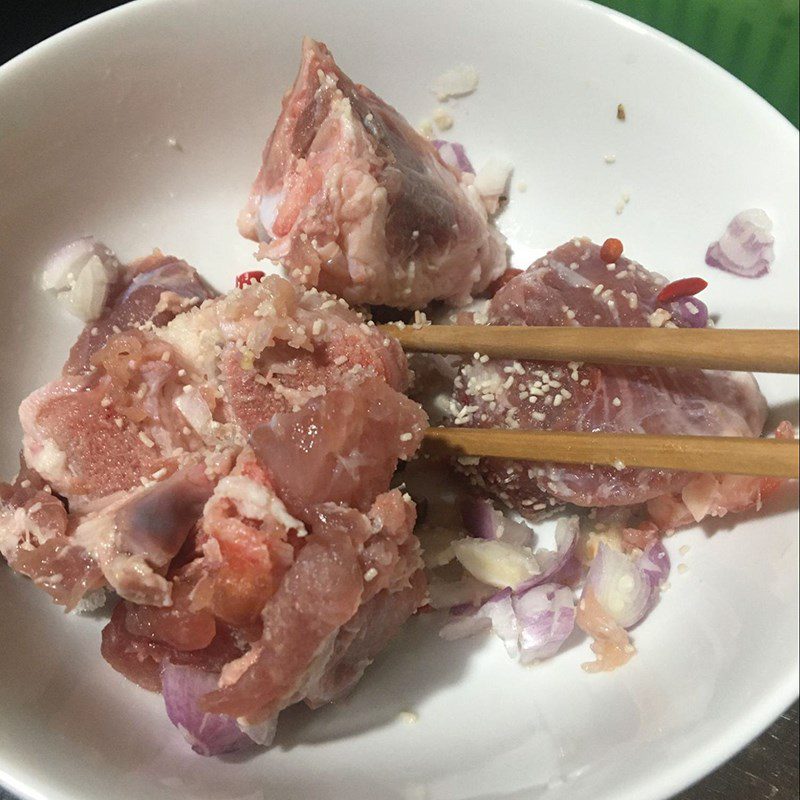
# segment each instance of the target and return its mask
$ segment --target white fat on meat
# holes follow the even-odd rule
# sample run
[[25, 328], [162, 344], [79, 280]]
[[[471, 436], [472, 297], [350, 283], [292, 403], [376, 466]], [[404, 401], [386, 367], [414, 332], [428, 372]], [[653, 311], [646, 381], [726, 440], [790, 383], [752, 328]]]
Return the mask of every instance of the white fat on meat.
[[236, 507], [240, 515], [249, 519], [264, 521], [272, 518], [287, 529], [294, 529], [301, 535], [306, 535], [306, 529], [303, 523], [288, 513], [285, 506], [275, 493], [262, 484], [244, 475], [230, 475], [221, 479], [217, 485], [214, 495], [214, 499], [226, 498], [232, 501]]
[[51, 439], [46, 437], [38, 439], [26, 435], [23, 439], [23, 452], [26, 463], [46, 480], [57, 484], [61, 482], [67, 463], [67, 454]]
[[[752, 374], [730, 372], [525, 361], [489, 360], [484, 355], [465, 364], [455, 382], [451, 421], [458, 426], [622, 433], [745, 436], [760, 436], [766, 416], [766, 403]], [[548, 253], [500, 289], [489, 305], [489, 323], [499, 325], [613, 327], [649, 327], [656, 314], [660, 325], [686, 326], [687, 322], [669, 307], [662, 307], [657, 298], [667, 279], [622, 256], [609, 265], [600, 257], [600, 247], [585, 239], [575, 239]], [[475, 463], [461, 462], [461, 468], [478, 486], [527, 517], [543, 516], [564, 503], [593, 507], [636, 505], [683, 489], [692, 475], [663, 470], [539, 463], [483, 458]]]
[[[504, 237], [489, 222], [487, 208], [496, 208], [496, 194], [481, 196], [472, 183], [475, 178], [444, 162], [432, 144], [411, 127], [398, 112], [365, 87], [355, 84], [341, 71], [324, 45], [306, 38], [300, 69], [294, 85], [284, 98], [283, 111], [270, 138], [248, 202], [240, 217], [240, 231], [261, 244], [258, 256], [282, 263], [292, 281], [308, 287], [325, 287], [355, 304], [380, 304], [406, 308], [421, 308], [438, 299], [460, 306], [504, 272], [508, 261]], [[496, 192], [499, 172], [489, 170], [481, 180], [486, 192]]]

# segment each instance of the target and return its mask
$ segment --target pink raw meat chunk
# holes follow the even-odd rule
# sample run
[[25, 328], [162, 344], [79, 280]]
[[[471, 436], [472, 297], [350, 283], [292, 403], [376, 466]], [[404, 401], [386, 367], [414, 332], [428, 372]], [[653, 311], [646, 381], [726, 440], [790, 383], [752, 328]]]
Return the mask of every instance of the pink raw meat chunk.
[[[454, 423], [477, 427], [497, 427], [579, 431], [734, 436], [760, 436], [766, 417], [766, 404], [753, 377], [749, 374], [688, 370], [503, 361], [473, 362], [463, 368], [455, 384]], [[600, 258], [600, 248], [586, 240], [575, 240], [552, 251], [498, 291], [489, 306], [489, 324], [545, 326], [680, 326], [682, 321], [657, 305], [657, 294], [667, 280], [622, 257], [611, 267]], [[482, 458], [478, 464], [463, 467], [480, 486], [529, 517], [567, 502], [581, 506], [621, 506], [641, 503], [668, 493], [679, 492], [692, 476], [663, 470], [548, 464]]]
[[269, 470], [273, 483], [292, 513], [302, 517], [316, 504], [328, 502], [342, 503], [366, 511], [380, 491], [387, 486], [396, 468], [398, 456], [407, 459], [418, 449], [427, 420], [419, 406], [374, 377], [350, 389], [338, 389], [308, 402], [301, 412], [275, 415], [270, 422], [258, 426], [252, 434], [253, 446], [261, 461]]
[[[263, 635], [243, 657], [223, 668], [219, 690], [207, 696], [205, 706], [208, 711], [246, 718], [249, 724], [260, 724], [287, 706], [307, 697], [313, 706], [334, 698], [356, 681], [365, 666], [411, 613], [424, 601], [425, 587], [418, 543], [413, 534], [415, 515], [412, 503], [396, 490], [379, 496], [368, 516], [335, 503], [318, 506], [307, 540], [277, 590], [262, 610]], [[373, 548], [387, 542], [394, 542], [393, 557], [383, 558], [379, 569], [371, 565], [370, 554]], [[386, 504], [406, 506], [406, 511], [383, 520], [382, 509]], [[353, 642], [358, 630], [364, 629], [365, 648], [361, 649]], [[372, 600], [385, 592], [382, 602]], [[374, 630], [364, 628], [370, 620]], [[349, 670], [359, 673], [354, 680]]]
[[206, 702], [238, 717], [249, 735], [266, 744], [281, 708], [304, 699], [313, 706], [340, 696], [357, 682], [365, 668], [426, 597], [419, 543], [413, 533], [416, 511], [410, 497], [388, 487], [399, 460], [414, 457], [427, 421], [423, 410], [403, 394], [411, 378], [401, 346], [335, 297], [273, 276], [219, 298], [204, 297], [201, 283], [189, 266], [158, 258], [148, 269], [131, 270], [98, 320], [85, 333], [62, 377], [25, 398], [19, 410], [24, 433], [22, 467], [14, 484], [0, 484], [0, 551], [11, 566], [70, 609], [89, 591], [107, 586], [121, 598], [103, 634], [102, 654], [113, 667], [146, 689], [160, 690], [162, 668], [168, 664], [192, 666], [210, 674], [219, 685]]
[[262, 244], [258, 256], [281, 262], [293, 281], [336, 293], [354, 304], [381, 304], [401, 308], [421, 308], [437, 299], [456, 304], [464, 303], [506, 270], [505, 238], [488, 222], [487, 209], [473, 185], [474, 176], [444, 163], [432, 143], [421, 136], [397, 112], [365, 87], [354, 83], [338, 68], [326, 46], [305, 38], [302, 62], [295, 84], [284, 97], [282, 112], [264, 151], [262, 165], [239, 223], [242, 234]]

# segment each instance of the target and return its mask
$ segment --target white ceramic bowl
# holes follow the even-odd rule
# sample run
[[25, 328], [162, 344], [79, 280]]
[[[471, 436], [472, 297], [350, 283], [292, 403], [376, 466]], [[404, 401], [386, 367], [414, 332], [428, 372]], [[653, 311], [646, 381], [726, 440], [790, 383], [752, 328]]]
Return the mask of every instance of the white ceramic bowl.
[[[46, 253], [75, 236], [94, 233], [128, 259], [157, 246], [185, 257], [222, 288], [250, 263], [251, 246], [238, 238], [234, 224], [286, 86], [293, 79], [303, 33], [326, 40], [346, 71], [394, 103], [414, 121], [429, 115], [436, 103], [427, 88], [436, 75], [459, 61], [475, 64], [482, 76], [478, 93], [457, 103], [452, 137], [465, 143], [474, 161], [501, 154], [515, 164], [516, 189], [501, 222], [522, 262], [573, 235], [620, 236], [632, 256], [671, 277], [703, 273], [712, 283], [705, 297], [726, 326], [798, 326], [798, 131], [745, 87], [701, 57], [646, 27], [588, 3], [558, 0], [354, 2], [238, 0], [143, 0], [82, 24], [29, 51], [0, 70], [0, 265], [6, 290], [0, 294], [3, 473], [12, 473], [19, 441], [15, 407], [24, 395], [56, 373], [79, 326], [36, 289], [35, 277]], [[98, 652], [100, 620], [64, 616], [28, 583], [0, 567], [2, 669], [0, 684], [0, 781], [24, 797], [51, 800], [235, 800], [368, 799], [426, 800], [656, 800], [670, 795], [719, 765], [761, 730], [798, 695], [797, 497], [788, 490], [762, 510], [682, 533], [669, 543], [673, 561], [689, 564], [636, 635], [639, 656], [614, 674], [588, 676], [578, 668], [589, 652], [581, 640], [541, 667], [523, 669], [508, 660], [494, 638], [448, 644], [436, 638], [437, 619], [416, 619], [371, 670], [348, 702], [313, 713], [287, 712], [275, 749], [248, 759], [203, 759], [191, 753], [166, 719], [159, 698], [134, 687], [105, 665]], [[763, 206], [775, 221], [777, 259], [771, 275], [753, 283], [705, 268], [704, 249], [739, 209]], [[796, 381], [770, 375], [761, 383], [778, 416], [797, 419]], [[397, 720], [401, 709], [418, 713], [416, 725]], [[623, 192], [632, 198], [620, 217], [614, 210]], [[628, 109], [625, 124], [614, 117], [619, 101]]]

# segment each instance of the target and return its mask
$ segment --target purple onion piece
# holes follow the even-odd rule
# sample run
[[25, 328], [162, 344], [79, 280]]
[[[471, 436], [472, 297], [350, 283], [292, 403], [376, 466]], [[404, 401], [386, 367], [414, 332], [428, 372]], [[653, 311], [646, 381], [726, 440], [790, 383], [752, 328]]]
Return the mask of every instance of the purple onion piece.
[[46, 290], [52, 289], [59, 290], [67, 288], [70, 274], [74, 278], [92, 256], [96, 255], [104, 264], [108, 263], [116, 266], [118, 262], [114, 254], [103, 244], [88, 236], [73, 241], [62, 247], [50, 256], [44, 268], [41, 279], [42, 288]]
[[592, 563], [587, 578], [586, 586], [591, 587], [598, 602], [621, 627], [629, 628], [638, 623], [652, 607], [654, 593], [658, 590], [651, 582], [643, 569], [632, 559], [602, 542]]
[[512, 603], [519, 629], [518, 638], [520, 661], [524, 664], [553, 656], [572, 632], [575, 624], [576, 614], [573, 592], [568, 588], [551, 583], [535, 587], [512, 597]]
[[445, 163], [464, 172], [475, 173], [475, 170], [466, 154], [464, 147], [461, 144], [448, 142], [444, 140], [433, 140], [432, 143]]
[[555, 530], [556, 551], [544, 550], [537, 550], [534, 555], [542, 568], [542, 572], [526, 581], [516, 589], [519, 593], [546, 583], [559, 582], [555, 579], [567, 570], [574, 560], [576, 551], [579, 533], [579, 519], [576, 515], [571, 517], [560, 519]]
[[648, 545], [637, 561], [637, 565], [644, 573], [647, 579], [654, 588], [660, 587], [667, 579], [670, 571], [671, 564], [669, 556], [661, 540], [657, 539]]
[[217, 688], [218, 676], [195, 667], [171, 664], [167, 662], [162, 671], [162, 691], [168, 717], [181, 733], [197, 754], [211, 756], [238, 750], [253, 744], [253, 740], [240, 730], [234, 718], [226, 715], [206, 713], [199, 706], [200, 698]]
[[487, 500], [471, 496], [467, 496], [462, 499], [460, 506], [462, 521], [468, 534], [474, 538], [490, 540], [498, 539], [502, 531], [502, 513], [494, 510], [491, 503]]
[[772, 227], [772, 221], [762, 209], [749, 209], [738, 214], [731, 220], [720, 239], [710, 244], [707, 250], [705, 260], [707, 265], [745, 278], [757, 278], [767, 273], [774, 259]]
[[511, 589], [506, 588], [489, 598], [480, 609], [480, 613], [488, 617], [493, 631], [503, 642], [509, 655], [515, 659], [519, 654], [518, 635], [519, 629], [513, 605]]
[[474, 614], [456, 616], [441, 629], [440, 637], [451, 640], [467, 637], [491, 628], [502, 641], [509, 655], [526, 664], [555, 654], [574, 628], [576, 614], [573, 593], [569, 588], [551, 583], [529, 589], [520, 593], [505, 589], [492, 596]]

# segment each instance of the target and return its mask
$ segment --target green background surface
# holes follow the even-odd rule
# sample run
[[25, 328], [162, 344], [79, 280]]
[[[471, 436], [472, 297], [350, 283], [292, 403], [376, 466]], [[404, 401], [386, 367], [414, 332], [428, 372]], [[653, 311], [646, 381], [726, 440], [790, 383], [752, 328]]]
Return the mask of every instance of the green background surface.
[[622, 12], [666, 33], [708, 57], [748, 85], [774, 106], [798, 127], [798, 92], [800, 24], [800, 0], [598, 0], [601, 4]]

